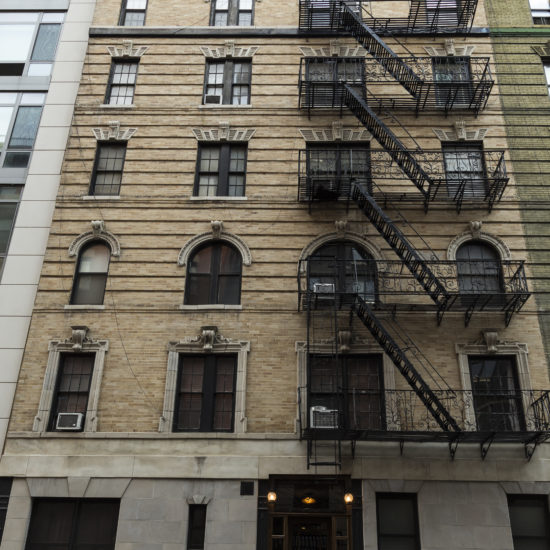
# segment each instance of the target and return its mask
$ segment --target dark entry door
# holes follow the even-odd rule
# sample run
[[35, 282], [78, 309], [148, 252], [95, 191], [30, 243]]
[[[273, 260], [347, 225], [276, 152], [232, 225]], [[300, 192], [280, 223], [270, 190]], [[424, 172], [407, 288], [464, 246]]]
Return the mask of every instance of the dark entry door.
[[316, 516], [306, 517], [289, 517], [289, 550], [331, 550], [332, 546], [331, 541], [331, 517]]

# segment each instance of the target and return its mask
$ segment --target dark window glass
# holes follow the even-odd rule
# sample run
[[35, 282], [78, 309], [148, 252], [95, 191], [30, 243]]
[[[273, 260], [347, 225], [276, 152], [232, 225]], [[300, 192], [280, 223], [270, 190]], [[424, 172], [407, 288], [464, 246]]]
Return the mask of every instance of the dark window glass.
[[202, 146], [199, 149], [198, 171], [195, 192], [195, 196], [244, 196], [245, 185], [247, 145], [225, 144], [224, 145]]
[[469, 356], [469, 365], [476, 418], [478, 430], [495, 432], [506, 431], [520, 431], [524, 429], [525, 425], [523, 413], [522, 400], [517, 377], [515, 358], [510, 356], [493, 356], [483, 357]]
[[145, 23], [145, 18], [147, 6], [147, 0], [123, 0], [121, 15], [120, 20], [120, 24], [124, 26], [143, 26]]
[[377, 493], [378, 550], [420, 550], [416, 494], [394, 493]]
[[190, 550], [203, 550], [204, 546], [206, 522], [206, 513], [207, 505], [189, 505], [189, 517], [188, 530], [187, 549]]
[[[331, 427], [345, 427], [356, 430], [382, 430], [385, 424], [383, 401], [383, 380], [381, 355], [350, 355], [340, 358], [340, 365], [334, 357], [311, 355], [309, 363], [309, 387], [310, 427], [322, 427], [327, 424]], [[324, 407], [326, 411], [315, 409], [312, 412], [311, 407]]]
[[461, 196], [465, 198], [485, 198], [487, 191], [487, 180], [482, 148], [481, 144], [471, 143], [463, 144], [443, 144], [443, 151], [445, 170], [447, 189], [448, 196], [454, 199]]
[[368, 144], [348, 145], [342, 146], [332, 144], [323, 146], [308, 146], [307, 157], [308, 196], [317, 200], [334, 200], [342, 196], [348, 196], [350, 187], [354, 183], [365, 186], [370, 192], [371, 186], [370, 152]]
[[457, 0], [426, 0], [427, 16], [427, 22], [435, 28], [439, 26], [454, 27], [458, 26], [458, 22]]
[[0, 202], [0, 254], [5, 254], [7, 251], [17, 208], [18, 204], [16, 203], [4, 203]]
[[[352, 298], [357, 294], [367, 301], [372, 302], [376, 300], [376, 267], [373, 258], [366, 252], [353, 243], [343, 241], [327, 244], [316, 250], [308, 259], [308, 288], [315, 294], [320, 285], [334, 285], [334, 291], [338, 300], [345, 301]], [[325, 299], [333, 299], [333, 295], [329, 294], [323, 297], [321, 292], [318, 296], [319, 300]]]
[[7, 510], [11, 491], [12, 482], [12, 478], [4, 478], [0, 477], [0, 542], [1, 544], [6, 517]]
[[548, 500], [548, 495], [508, 495], [508, 501], [511, 527], [514, 546], [514, 550], [548, 550], [550, 547], [550, 534]]
[[40, 24], [38, 33], [32, 54], [31, 61], [54, 61], [59, 36], [61, 28], [61, 24]]
[[236, 26], [248, 26], [252, 25], [253, 15], [253, 0], [212, 0], [212, 6], [211, 25], [218, 26]]
[[439, 57], [432, 59], [433, 74], [435, 85], [436, 102], [438, 106], [448, 108], [459, 105], [468, 106], [472, 100], [473, 88], [471, 80], [470, 61], [469, 57]]
[[227, 104], [242, 105], [250, 103], [251, 67], [251, 61], [211, 61], [207, 62], [206, 71], [204, 99], [204, 104]]
[[356, 58], [323, 58], [306, 58], [306, 80], [308, 85], [307, 90], [307, 103], [311, 105], [320, 106], [329, 106], [337, 104], [335, 95], [338, 89], [336, 85], [340, 82], [344, 81], [354, 89], [360, 96], [364, 96], [365, 92], [365, 64], [364, 59]]
[[233, 431], [234, 406], [236, 373], [236, 357], [232, 355], [223, 355], [195, 356], [181, 355], [180, 360], [176, 412], [174, 420], [174, 431]]
[[50, 423], [50, 430], [56, 430], [57, 417], [59, 413], [80, 413], [85, 415], [87, 409], [89, 393], [95, 355], [91, 354], [63, 354], [60, 359], [60, 363], [58, 371], [57, 382], [52, 408]]
[[25, 63], [0, 63], [0, 76], [20, 76], [23, 74], [25, 67]]
[[83, 499], [34, 499], [27, 541], [26, 550], [114, 550], [119, 510], [119, 500]]
[[110, 80], [107, 92], [106, 103], [111, 104], [116, 104], [129, 105], [133, 104], [138, 66], [138, 62], [114, 62], [112, 66]]
[[110, 144], [104, 143], [100, 143], [97, 150], [94, 171], [92, 176], [91, 189], [90, 194], [95, 195], [118, 195], [120, 192], [120, 188], [126, 152], [126, 143]]
[[90, 305], [98, 305], [103, 304], [105, 290], [108, 273], [111, 252], [108, 246], [102, 243], [92, 243], [82, 250], [80, 254], [74, 280], [71, 298], [71, 304]]
[[11, 149], [30, 149], [33, 147], [42, 111], [42, 107], [20, 106], [17, 115], [14, 125], [8, 147]]
[[202, 247], [191, 256], [188, 264], [185, 303], [190, 305], [207, 304], [240, 304], [240, 293], [242, 260], [238, 251], [228, 245], [217, 243]]
[[14, 152], [8, 151], [6, 153], [4, 162], [3, 166], [6, 168], [26, 168], [28, 164], [30, 157], [30, 152]]
[[466, 295], [464, 298], [468, 300], [468, 295], [474, 295], [485, 294], [495, 296], [495, 304], [499, 294], [503, 292], [502, 288], [501, 279], [500, 258], [496, 250], [489, 245], [478, 241], [470, 241], [459, 247], [456, 254], [458, 278], [458, 284], [460, 293]]
[[533, 22], [535, 24], [546, 25], [550, 25], [550, 4], [549, 0], [529, 0]]

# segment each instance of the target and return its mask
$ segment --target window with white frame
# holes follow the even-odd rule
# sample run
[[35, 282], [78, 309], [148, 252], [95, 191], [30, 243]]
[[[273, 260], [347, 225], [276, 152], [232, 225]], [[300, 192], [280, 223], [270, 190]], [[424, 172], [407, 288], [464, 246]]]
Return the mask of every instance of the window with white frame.
[[550, 24], [550, 0], [529, 0], [529, 3], [534, 24], [546, 25]]
[[144, 26], [145, 22], [147, 6], [147, 0], [122, 0], [122, 6], [119, 24], [122, 26]]
[[49, 342], [49, 352], [38, 412], [33, 423], [33, 432], [41, 432], [57, 430], [60, 425], [59, 413], [70, 413], [74, 415], [82, 415], [79, 426], [64, 428], [74, 431], [95, 432], [97, 428], [97, 416], [100, 387], [106, 354], [110, 343], [106, 340], [94, 340], [89, 335], [88, 328], [84, 326], [72, 326], [72, 337], [65, 340], [55, 340]]
[[245, 395], [247, 362], [250, 345], [249, 341], [240, 341], [226, 338], [219, 333], [216, 326], [203, 327], [198, 337], [170, 343], [168, 349], [168, 363], [163, 412], [159, 425], [159, 432], [215, 432], [222, 431], [240, 433], [246, 432], [246, 410]]
[[253, 12], [254, 0], [212, 0], [211, 25], [216, 26], [248, 26], [252, 25], [253, 19]]
[[61, 12], [0, 12], [0, 76], [50, 76], [61, 29], [65, 14]]
[[46, 93], [34, 93], [0, 92], [0, 166], [7, 168], [27, 168], [35, 142]]
[[222, 104], [243, 105], [250, 104], [251, 71], [252, 63], [248, 60], [235, 60], [215, 61], [207, 61], [204, 97], [204, 104]]

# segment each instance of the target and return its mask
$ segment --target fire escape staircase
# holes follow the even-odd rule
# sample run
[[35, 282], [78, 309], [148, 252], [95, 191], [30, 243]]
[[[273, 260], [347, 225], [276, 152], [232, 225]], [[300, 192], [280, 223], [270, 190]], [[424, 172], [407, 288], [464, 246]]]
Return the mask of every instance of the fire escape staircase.
[[352, 191], [352, 199], [386, 241], [392, 248], [438, 307], [438, 319], [441, 320], [442, 315], [446, 308], [450, 297], [445, 287], [429, 267], [425, 261], [391, 220], [383, 211], [374, 199], [363, 186], [355, 184]]
[[413, 364], [412, 360], [408, 357], [406, 351], [401, 348], [392, 337], [379, 318], [374, 313], [368, 303], [357, 295], [352, 306], [353, 311], [370, 332], [374, 338], [384, 350], [396, 367], [431, 414], [443, 431], [448, 432], [460, 432], [461, 430], [457, 423], [423, 379]]

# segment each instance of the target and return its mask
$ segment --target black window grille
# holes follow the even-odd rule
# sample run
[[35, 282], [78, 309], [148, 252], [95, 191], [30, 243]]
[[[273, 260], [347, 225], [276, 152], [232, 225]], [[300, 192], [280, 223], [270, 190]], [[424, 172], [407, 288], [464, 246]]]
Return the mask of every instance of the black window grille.
[[129, 105], [133, 104], [138, 67], [138, 62], [121, 62], [117, 61], [112, 63], [105, 103], [110, 104]]

